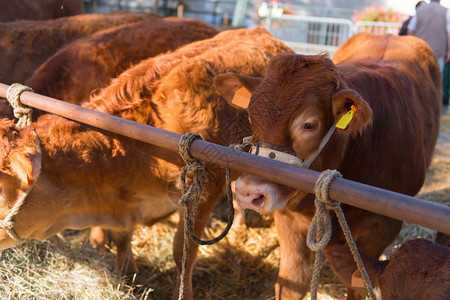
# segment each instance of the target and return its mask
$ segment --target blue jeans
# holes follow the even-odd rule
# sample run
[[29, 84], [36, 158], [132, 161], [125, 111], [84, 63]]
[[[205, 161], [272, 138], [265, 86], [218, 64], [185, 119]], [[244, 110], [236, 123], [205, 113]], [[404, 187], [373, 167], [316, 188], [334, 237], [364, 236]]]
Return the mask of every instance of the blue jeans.
[[443, 104], [445, 105], [449, 105], [450, 91], [450, 61], [445, 63], [444, 68], [442, 74], [442, 86]]

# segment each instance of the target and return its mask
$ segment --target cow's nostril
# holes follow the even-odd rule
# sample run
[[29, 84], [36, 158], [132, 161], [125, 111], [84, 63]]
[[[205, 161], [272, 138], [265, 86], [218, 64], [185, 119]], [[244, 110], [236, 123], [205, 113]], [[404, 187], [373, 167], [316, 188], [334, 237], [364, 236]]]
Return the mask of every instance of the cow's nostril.
[[260, 195], [259, 197], [252, 200], [252, 204], [256, 207], [261, 207], [264, 203], [265, 199], [264, 195]]

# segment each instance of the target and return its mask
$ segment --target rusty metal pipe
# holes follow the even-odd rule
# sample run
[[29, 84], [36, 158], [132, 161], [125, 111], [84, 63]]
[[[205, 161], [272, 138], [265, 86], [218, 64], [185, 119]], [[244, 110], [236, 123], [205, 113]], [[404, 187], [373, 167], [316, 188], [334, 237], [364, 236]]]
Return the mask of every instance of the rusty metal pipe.
[[[450, 235], [450, 207], [363, 184], [337, 177], [330, 186], [329, 196], [333, 199], [346, 204], [401, 220], [421, 225]], [[31, 92], [23, 92], [20, 99], [23, 104], [76, 121], [135, 139], [173, 151], [178, 152], [178, 143], [182, 135], [85, 108]], [[192, 145], [191, 150], [192, 155], [210, 163], [215, 163], [224, 167], [228, 167], [311, 193], [314, 193], [314, 187], [320, 173], [312, 170], [305, 169], [260, 157], [226, 147], [200, 140], [196, 140]], [[8, 86], [0, 83], [0, 96], [5, 97]]]

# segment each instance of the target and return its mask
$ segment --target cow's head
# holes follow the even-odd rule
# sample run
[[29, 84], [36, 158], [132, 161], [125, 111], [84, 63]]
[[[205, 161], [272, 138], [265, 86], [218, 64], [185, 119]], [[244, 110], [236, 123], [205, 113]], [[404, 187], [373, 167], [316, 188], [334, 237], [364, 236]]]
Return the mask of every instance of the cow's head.
[[[290, 54], [281, 54], [271, 59], [266, 76], [262, 78], [246, 77], [231, 73], [219, 75], [215, 81], [216, 90], [233, 106], [247, 109], [253, 132], [252, 142], [262, 144], [279, 151], [293, 154], [301, 160], [308, 160], [317, 152], [325, 136], [342, 117], [352, 111], [353, 117], [344, 129], [336, 129], [328, 142], [318, 156], [312, 162], [310, 168], [319, 171], [338, 168], [342, 159], [350, 136], [359, 133], [372, 119], [372, 112], [369, 106], [357, 92], [344, 86], [342, 76], [330, 59], [326, 55], [309, 56]], [[236, 183], [236, 197], [241, 206], [262, 213], [268, 213], [281, 208], [287, 203], [294, 204], [301, 200], [306, 194], [262, 178], [247, 174], [243, 174]], [[246, 97], [244, 87], [252, 97]]]
[[176, 200], [171, 196], [176, 189], [176, 182], [168, 181], [167, 185], [160, 183], [168, 177], [177, 172], [177, 166], [164, 173], [164, 177], [151, 176], [145, 171], [154, 160], [149, 160], [148, 153], [157, 154], [160, 150], [150, 151], [147, 145], [143, 143], [124, 146], [121, 142], [99, 131], [86, 129], [83, 125], [49, 114], [40, 117], [39, 121], [22, 128], [16, 128], [12, 121], [0, 119], [0, 250], [15, 246], [16, 240], [25, 239], [44, 240], [65, 229], [81, 229], [100, 225], [105, 229], [120, 231], [129, 230], [136, 223], [151, 224], [164, 218], [177, 209]]
[[[0, 127], [0, 192], [0, 220], [4, 220], [13, 208], [17, 201], [25, 193], [31, 189], [41, 170], [41, 155], [40, 144], [35, 134], [30, 128], [20, 131], [15, 126], [11, 120], [2, 119]], [[0, 229], [0, 249], [10, 247], [16, 243], [8, 234], [5, 229]], [[24, 220], [23, 226], [27, 221], [26, 216]]]

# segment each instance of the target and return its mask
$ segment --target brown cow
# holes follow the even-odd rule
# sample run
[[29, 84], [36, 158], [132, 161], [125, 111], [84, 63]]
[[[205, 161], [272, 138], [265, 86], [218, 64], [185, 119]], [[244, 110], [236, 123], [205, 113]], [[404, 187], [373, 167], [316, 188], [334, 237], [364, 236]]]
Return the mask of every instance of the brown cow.
[[[311, 163], [308, 159], [313, 157], [327, 132], [331, 133], [337, 121], [344, 115], [354, 114], [346, 129], [336, 129], [328, 142], [309, 167], [314, 170], [338, 169], [348, 179], [409, 195], [415, 195], [422, 186], [438, 135], [440, 115], [440, 73], [436, 60], [429, 47], [422, 41], [414, 37], [376, 36], [360, 34], [351, 38], [339, 48], [335, 55], [335, 64], [325, 55], [308, 56], [288, 54], [275, 56], [270, 62], [266, 76], [259, 79], [249, 78], [233, 74], [222, 75], [216, 79], [216, 88], [229, 101], [236, 90], [243, 86], [252, 92], [248, 110], [253, 132], [253, 141], [264, 147], [294, 155], [305, 163]], [[304, 240], [314, 212], [313, 196], [248, 174], [243, 174], [236, 183], [236, 197], [241, 206], [265, 213], [275, 211], [275, 221], [280, 240], [281, 254], [280, 270], [276, 288], [277, 298], [297, 299], [305, 296], [312, 274], [310, 261], [311, 253]], [[372, 257], [377, 258], [394, 239], [400, 229], [403, 222], [342, 204], [347, 219], [358, 247]], [[335, 273], [350, 288], [351, 272], [336, 267], [332, 258], [332, 250], [324, 251]], [[330, 244], [344, 242], [343, 236], [335, 219], [333, 219], [333, 236]], [[349, 290], [348, 299], [359, 299], [361, 292]]]
[[45, 20], [77, 15], [85, 13], [85, 9], [83, 0], [22, 0], [18, 1], [4, 0], [0, 0], [0, 7], [2, 8], [0, 11], [0, 22], [8, 22], [20, 20]]
[[[143, 21], [120, 26], [105, 30], [83, 39], [77, 40], [65, 46], [51, 57], [33, 73], [32, 77], [24, 83], [37, 93], [76, 104], [89, 100], [89, 96], [94, 89], [102, 88], [108, 85], [110, 80], [124, 71], [133, 64], [145, 59], [167, 51], [172, 51], [181, 46], [195, 41], [212, 37], [218, 33], [217, 29], [201, 21], [175, 18], [166, 18]], [[106, 241], [106, 235], [98, 228], [94, 228], [91, 233], [91, 244], [105, 251], [103, 245]], [[37, 110], [33, 110], [34, 118], [43, 112]]]
[[[24, 83], [37, 93], [76, 104], [80, 104], [88, 100], [93, 90], [107, 86], [112, 78], [114, 78], [131, 66], [145, 59], [168, 51], [172, 51], [181, 46], [195, 41], [210, 38], [217, 34], [218, 30], [208, 24], [195, 20], [172, 18], [156, 19], [119, 26], [98, 32], [91, 36], [77, 40], [65, 46], [51, 57], [33, 73], [32, 77]], [[104, 251], [107, 238], [99, 228], [92, 228], [90, 241], [92, 245]], [[34, 118], [43, 112], [37, 110], [33, 110]], [[5, 106], [5, 110], [0, 110], [6, 116], [10, 108]], [[12, 118], [12, 111], [8, 117]]]
[[[178, 154], [150, 145], [69, 121], [48, 113], [29, 126], [20, 129], [14, 128], [12, 121], [4, 120], [0, 122], [1, 149], [0, 154], [0, 180], [3, 196], [0, 209], [0, 219], [3, 219], [25, 189], [33, 187], [19, 213], [14, 216], [14, 229], [21, 238], [44, 239], [66, 228], [78, 229], [95, 226], [112, 229], [114, 239], [118, 248], [118, 264], [126, 274], [137, 272], [130, 246], [131, 233], [135, 224], [152, 225], [178, 209], [180, 168], [183, 164]], [[262, 28], [223, 31], [213, 38], [188, 44], [173, 52], [148, 59], [123, 73], [84, 106], [178, 133], [199, 132], [205, 140], [227, 145], [238, 141], [250, 133], [247, 114], [233, 109], [212, 88], [215, 75], [230, 71], [244, 73], [250, 76], [263, 76], [270, 57], [291, 50]], [[224, 180], [224, 171], [210, 165], [207, 169], [209, 182], [203, 195], [195, 225], [195, 232], [200, 236], [216, 201], [222, 192]], [[192, 272], [198, 245], [191, 243], [186, 288], [186, 299], [192, 299]], [[179, 269], [181, 264], [184, 230], [178, 230], [174, 240], [174, 256]], [[16, 244], [4, 230], [0, 230], [0, 250]], [[184, 225], [180, 222], [179, 229]]]
[[41, 21], [21, 21], [5, 23], [0, 23], [0, 82], [7, 84], [18, 82], [22, 83], [31, 76], [33, 71], [64, 45], [76, 39], [88, 36], [98, 31], [117, 26], [129, 23], [158, 18], [158, 15], [151, 13], [111, 13], [109, 14], [98, 14], [82, 15], [51, 20]]
[[[424, 239], [419, 238], [405, 242], [388, 260], [383, 261], [379, 261], [361, 252], [362, 260], [371, 280], [376, 295], [378, 300], [397, 299], [447, 299], [450, 295], [450, 248]], [[340, 262], [350, 261], [353, 259], [347, 245], [335, 245], [330, 247], [332, 255], [332, 259], [336, 262], [336, 267], [341, 268], [347, 268], [350, 266], [345, 264], [340, 265]], [[357, 282], [353, 281], [358, 286], [363, 287], [362, 280], [357, 278]], [[356, 271], [356, 265], [355, 264], [350, 271]]]
[[65, 46], [51, 57], [34, 72], [32, 77], [25, 81], [26, 85], [32, 88], [37, 93], [76, 104], [89, 100], [89, 96], [94, 89], [102, 88], [108, 85], [111, 79], [116, 77], [131, 66], [145, 59], [168, 51], [172, 51], [179, 47], [194, 41], [210, 38], [217, 34], [218, 30], [208, 24], [195, 20], [187, 20], [172, 18], [148, 20], [124, 25], [102, 31], [88, 37], [77, 40]]

